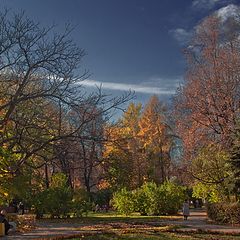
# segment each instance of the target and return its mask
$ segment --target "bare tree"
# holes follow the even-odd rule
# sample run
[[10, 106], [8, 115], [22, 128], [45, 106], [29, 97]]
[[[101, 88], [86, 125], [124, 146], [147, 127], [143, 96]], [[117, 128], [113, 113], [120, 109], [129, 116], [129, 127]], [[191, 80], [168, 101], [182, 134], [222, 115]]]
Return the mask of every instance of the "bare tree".
[[[69, 139], [76, 135], [77, 132], [81, 132], [88, 123], [98, 115], [107, 114], [113, 108], [117, 108], [132, 97], [131, 92], [116, 98], [108, 98], [102, 94], [101, 89], [91, 94], [86, 94], [80, 83], [90, 75], [85, 71], [79, 75], [79, 68], [85, 51], [77, 46], [70, 38], [71, 29], [68, 25], [62, 34], [57, 33], [57, 29], [53, 26], [47, 28], [43, 28], [26, 17], [24, 13], [10, 15], [11, 13], [7, 11], [0, 14], [0, 125], [0, 148], [6, 149], [13, 157], [14, 161], [7, 161], [0, 166], [0, 173], [16, 173], [21, 166], [33, 160], [34, 156], [43, 155], [45, 150], [49, 151], [53, 143], [57, 143], [64, 139]], [[74, 113], [79, 120], [77, 124], [72, 126], [70, 114]], [[102, 111], [94, 112], [96, 108]], [[45, 159], [53, 158], [53, 156], [49, 156]], [[78, 111], [81, 106], [82, 112]]]

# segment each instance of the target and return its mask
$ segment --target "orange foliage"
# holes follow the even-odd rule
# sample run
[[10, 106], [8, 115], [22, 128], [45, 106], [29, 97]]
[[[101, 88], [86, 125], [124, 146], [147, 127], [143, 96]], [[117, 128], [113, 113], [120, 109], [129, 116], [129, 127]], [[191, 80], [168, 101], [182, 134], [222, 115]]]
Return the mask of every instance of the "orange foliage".
[[224, 147], [229, 146], [231, 139], [231, 135], [234, 131], [240, 108], [239, 103], [240, 91], [239, 87], [240, 79], [240, 67], [239, 38], [236, 38], [234, 34], [231, 35], [224, 33], [224, 28], [218, 17], [209, 17], [202, 22], [198, 27], [191, 46], [185, 52], [188, 60], [189, 66], [186, 77], [184, 86], [180, 87], [175, 98], [175, 110], [178, 133], [182, 137], [185, 152], [185, 156], [189, 159], [195, 156], [197, 150], [206, 145], [213, 142], [219, 143]]

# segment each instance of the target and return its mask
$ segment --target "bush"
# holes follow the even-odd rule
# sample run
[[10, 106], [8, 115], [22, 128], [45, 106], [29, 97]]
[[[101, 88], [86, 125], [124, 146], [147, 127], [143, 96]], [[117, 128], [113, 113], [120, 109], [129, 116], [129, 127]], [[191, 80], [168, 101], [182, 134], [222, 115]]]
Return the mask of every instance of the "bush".
[[207, 204], [207, 213], [209, 218], [217, 222], [225, 223], [238, 224], [240, 223], [240, 203], [238, 202], [236, 203], [211, 203]]
[[75, 217], [82, 217], [85, 212], [86, 217], [88, 213], [91, 209], [92, 203], [91, 205], [89, 194], [85, 191], [87, 190], [81, 189], [77, 189], [76, 191], [75, 189], [73, 196], [71, 204], [71, 211]]
[[51, 215], [51, 217], [58, 217], [63, 216], [63, 217], [67, 216], [68, 213], [71, 205], [72, 196], [72, 192], [70, 188], [66, 185], [67, 180], [66, 176], [63, 174], [59, 173], [52, 176], [52, 184], [50, 188], [36, 194], [35, 199], [33, 204], [34, 206], [37, 217], [42, 217], [44, 213], [47, 213]]
[[150, 182], [142, 185], [142, 187], [134, 191], [134, 207], [135, 211], [140, 212], [141, 215], [158, 215], [158, 186], [154, 183]]
[[64, 188], [55, 188], [51, 189], [51, 188], [47, 190], [47, 194], [46, 201], [45, 200], [46, 205], [45, 210], [46, 208], [47, 213], [50, 213], [52, 217], [59, 217], [61, 216], [66, 217], [69, 212], [70, 206], [71, 206], [72, 194], [71, 189], [67, 187], [62, 187]]
[[96, 205], [102, 206], [105, 205], [109, 206], [109, 203], [112, 197], [112, 191], [109, 189], [102, 189], [94, 193], [92, 193], [92, 198], [94, 202], [95, 206]]
[[38, 193], [34, 196], [33, 201], [33, 205], [35, 215], [36, 213], [36, 218], [40, 218], [43, 217], [43, 214], [46, 213], [46, 207], [47, 201], [46, 203], [47, 195], [47, 191], [43, 191]]
[[193, 192], [192, 196], [198, 198], [203, 199], [209, 202], [210, 203], [215, 203], [220, 202], [223, 197], [222, 198], [221, 192], [216, 185], [212, 184], [210, 185], [204, 184], [199, 182], [193, 186]]
[[185, 188], [168, 181], [159, 186], [154, 183], [146, 183], [139, 188], [131, 192], [124, 189], [114, 195], [114, 205], [117, 210], [122, 213], [128, 214], [134, 211], [138, 212], [142, 215], [158, 215], [175, 214], [181, 206], [185, 196], [184, 192]]
[[83, 189], [78, 189], [73, 192], [71, 188], [67, 186], [67, 178], [63, 173], [58, 173], [54, 175], [53, 174], [50, 188], [36, 194], [33, 201], [33, 205], [37, 218], [43, 217], [43, 214], [49, 214], [53, 217], [66, 217], [73, 213], [73, 216], [77, 217], [81, 217], [85, 212], [86, 216], [91, 207], [90, 198], [88, 193]]
[[38, 218], [43, 216], [44, 213], [50, 214], [52, 218], [53, 217], [58, 217], [63, 216], [63, 217], [67, 216], [68, 213], [71, 205], [72, 193], [70, 189], [66, 187], [64, 188], [50, 188], [42, 192], [38, 193], [35, 197], [34, 206], [35, 212]]
[[180, 186], [169, 181], [167, 181], [160, 185], [158, 192], [159, 201], [158, 208], [158, 215], [172, 214], [176, 214], [181, 206], [185, 198], [185, 188], [182, 186]]
[[118, 210], [119, 212], [123, 214], [128, 215], [132, 212], [134, 211], [134, 202], [133, 193], [125, 188], [124, 188], [117, 192], [113, 195], [113, 204], [114, 208]]
[[21, 172], [21, 174], [16, 176], [8, 175], [4, 177], [0, 176], [0, 180], [1, 184], [0, 189], [0, 205], [6, 205], [13, 200], [14, 200], [18, 201], [16, 202], [23, 201], [26, 208], [26, 205], [31, 206], [33, 193], [34, 191], [38, 191], [39, 189], [38, 185], [39, 183], [40, 185], [40, 181], [38, 178], [38, 184], [33, 183], [30, 184], [31, 180], [36, 181], [31, 175], [31, 174], [26, 171], [25, 172]]

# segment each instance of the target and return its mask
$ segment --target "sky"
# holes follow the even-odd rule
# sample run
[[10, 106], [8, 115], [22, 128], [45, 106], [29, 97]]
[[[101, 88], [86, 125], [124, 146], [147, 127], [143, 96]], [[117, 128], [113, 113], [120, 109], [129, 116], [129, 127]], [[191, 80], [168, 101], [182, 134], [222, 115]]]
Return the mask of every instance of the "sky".
[[87, 69], [91, 74], [88, 80], [83, 83], [87, 88], [91, 89], [100, 84], [105, 92], [114, 96], [130, 89], [134, 91], [136, 96], [135, 101], [145, 103], [151, 95], [156, 94], [164, 101], [170, 100], [178, 85], [183, 82], [184, 76], [186, 69], [186, 63], [183, 55], [183, 51], [192, 35], [194, 30], [203, 18], [215, 12], [223, 19], [228, 17], [233, 14], [239, 12], [240, 0], [0, 0], [0, 9], [9, 8], [16, 12], [24, 10], [27, 16], [45, 26], [53, 24], [63, 27], [66, 23], [70, 23], [74, 28], [71, 36], [78, 45], [85, 50], [87, 54], [82, 61], [82, 70]]

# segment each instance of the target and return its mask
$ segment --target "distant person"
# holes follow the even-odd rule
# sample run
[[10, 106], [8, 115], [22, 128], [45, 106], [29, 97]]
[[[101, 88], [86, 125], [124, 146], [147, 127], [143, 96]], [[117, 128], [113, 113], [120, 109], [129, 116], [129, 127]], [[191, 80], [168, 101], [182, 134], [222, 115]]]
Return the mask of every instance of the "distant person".
[[100, 207], [99, 204], [96, 204], [95, 208], [95, 212], [99, 212], [100, 211]]
[[5, 235], [8, 235], [8, 232], [11, 227], [12, 229], [12, 224], [11, 226], [6, 218], [6, 215], [7, 213], [5, 209], [3, 209], [2, 211], [1, 209], [0, 216], [0, 223], [4, 223], [5, 227]]
[[19, 214], [20, 212], [23, 216], [25, 211], [23, 202], [20, 201], [18, 207]]
[[182, 211], [183, 211], [184, 220], [188, 220], [187, 219], [190, 214], [189, 204], [188, 200], [184, 200], [186, 201], [183, 203]]
[[200, 204], [199, 205], [199, 200], [197, 198], [196, 203], [196, 208], [199, 208]]

